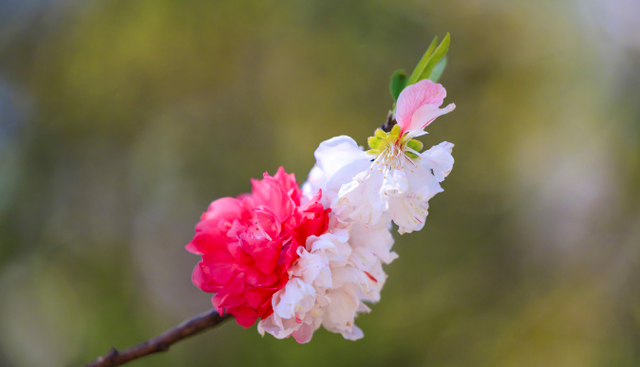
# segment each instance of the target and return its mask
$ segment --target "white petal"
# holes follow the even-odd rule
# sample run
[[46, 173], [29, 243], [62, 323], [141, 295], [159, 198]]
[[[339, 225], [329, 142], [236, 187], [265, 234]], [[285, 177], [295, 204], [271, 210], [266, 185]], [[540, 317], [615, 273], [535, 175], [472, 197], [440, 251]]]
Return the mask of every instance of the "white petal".
[[377, 224], [381, 219], [383, 214], [386, 210], [386, 202], [380, 194], [380, 189], [384, 179], [383, 173], [377, 170], [370, 169], [359, 174], [350, 182], [342, 186], [338, 195], [338, 200], [331, 204], [338, 216], [352, 220], [370, 226]]
[[[296, 276], [301, 278], [304, 283], [311, 284], [319, 281], [320, 285], [327, 287], [331, 287], [330, 278], [329, 261], [326, 257], [316, 254], [309, 253], [302, 247], [298, 248], [299, 257], [291, 273]], [[327, 271], [329, 274], [329, 279], [327, 279]]]
[[357, 268], [363, 271], [369, 271], [375, 262], [380, 262], [373, 250], [369, 248], [365, 247], [358, 247], [353, 250], [349, 259], [355, 266]]
[[294, 331], [301, 326], [295, 322], [296, 321], [291, 319], [287, 320], [284, 320], [272, 313], [268, 318], [261, 320], [258, 324], [258, 330], [263, 336], [265, 331], [278, 339], [283, 339], [289, 337]]
[[349, 333], [353, 331], [355, 317], [359, 303], [357, 296], [357, 287], [354, 285], [350, 285], [339, 289], [335, 289], [330, 292], [331, 302], [325, 312], [323, 320], [323, 326], [328, 330], [341, 333]]
[[344, 338], [348, 340], [355, 340], [353, 341], [360, 339], [364, 337], [364, 333], [363, 332], [358, 326], [354, 325], [351, 328], [341, 333]]
[[404, 195], [407, 191], [409, 187], [408, 177], [404, 170], [394, 169], [387, 173], [384, 177], [380, 190], [380, 196], [383, 197], [394, 196], [398, 197]]
[[442, 182], [447, 175], [451, 172], [454, 162], [454, 160], [451, 154], [454, 144], [445, 141], [420, 154], [421, 159], [420, 161], [420, 165], [432, 170], [434, 175], [439, 182]]
[[389, 225], [381, 225], [374, 227], [365, 227], [362, 225], [354, 224], [351, 230], [351, 237], [349, 241], [352, 247], [356, 248], [361, 247], [366, 247], [372, 250], [381, 261], [385, 263], [389, 263], [399, 256], [396, 253], [391, 251], [394, 241]]
[[307, 182], [303, 188], [305, 195], [313, 196], [320, 188], [323, 192], [323, 199], [326, 199], [327, 204], [336, 197], [342, 185], [351, 181], [356, 174], [365, 171], [370, 165], [371, 156], [364, 152], [353, 139], [347, 136], [337, 136], [323, 142], [319, 145], [314, 154], [317, 163], [311, 171]]
[[317, 329], [312, 322], [303, 322], [297, 330], [292, 333], [292, 335], [297, 342], [301, 344], [308, 343], [311, 339], [315, 330]]
[[364, 273], [358, 269], [353, 266], [349, 265], [332, 269], [332, 279], [333, 289], [341, 288], [348, 284], [363, 284], [366, 282]]
[[326, 233], [307, 241], [307, 248], [309, 248], [312, 253], [321, 253], [328, 260], [334, 263], [346, 263], [351, 252], [351, 248], [347, 242], [349, 239], [349, 231], [340, 229], [336, 231]]
[[428, 201], [436, 194], [443, 191], [436, 178], [431, 172], [430, 166], [419, 161], [417, 167], [405, 165], [404, 170], [406, 176], [408, 187], [401, 195], [389, 196], [388, 206], [390, 215], [393, 220], [399, 227], [399, 233], [402, 234], [422, 229], [426, 220], [429, 206]]
[[401, 198], [394, 198], [389, 201], [389, 210], [394, 222], [399, 226], [399, 234], [409, 233], [413, 231], [422, 229], [426, 220], [428, 213], [429, 204], [428, 203], [428, 195], [418, 191], [419, 192], [413, 192], [406, 196]]
[[308, 312], [313, 307], [315, 300], [315, 289], [310, 285], [298, 278], [294, 278], [289, 280], [284, 288], [274, 294], [273, 299], [273, 309], [275, 314], [284, 319], [300, 318], [300, 314]]

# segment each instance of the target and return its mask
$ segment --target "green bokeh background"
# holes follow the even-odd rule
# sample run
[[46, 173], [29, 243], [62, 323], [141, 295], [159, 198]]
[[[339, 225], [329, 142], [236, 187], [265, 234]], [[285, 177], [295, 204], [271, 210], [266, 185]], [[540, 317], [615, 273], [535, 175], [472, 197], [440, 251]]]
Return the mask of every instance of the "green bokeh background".
[[640, 366], [640, 40], [639, 3], [633, 0], [522, 0], [384, 1], [380, 0], [236, 1], [138, 0], [134, 1], [0, 0], [0, 366], [71, 366], [84, 364], [114, 346], [124, 349], [210, 308], [210, 296], [191, 285], [190, 274], [198, 259], [184, 250], [199, 216], [211, 200], [250, 191], [249, 179], [282, 165], [302, 182], [314, 162], [313, 152], [321, 140], [347, 133], [361, 144], [384, 121], [391, 102], [387, 79], [396, 68], [411, 70], [434, 35], [452, 34], [449, 65], [441, 81], [458, 109], [436, 121], [422, 139], [428, 147], [446, 139], [456, 144], [454, 170], [432, 202], [425, 230], [396, 238], [397, 260], [386, 267], [389, 277], [380, 302], [357, 320], [366, 337], [355, 343], [320, 329], [306, 346], [265, 336], [231, 322], [173, 347], [170, 352], [135, 361], [130, 366], [548, 366]]

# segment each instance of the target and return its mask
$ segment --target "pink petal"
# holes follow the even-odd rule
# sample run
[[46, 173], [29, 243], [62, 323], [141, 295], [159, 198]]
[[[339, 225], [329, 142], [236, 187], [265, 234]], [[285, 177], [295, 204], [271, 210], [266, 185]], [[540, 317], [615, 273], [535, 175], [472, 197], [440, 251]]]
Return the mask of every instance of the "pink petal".
[[220, 285], [224, 285], [228, 283], [236, 271], [236, 267], [234, 265], [233, 260], [229, 254], [221, 251], [216, 251], [214, 252], [203, 254], [203, 259], [200, 267], [206, 276], [208, 276], [210, 280]]
[[228, 240], [226, 236], [220, 233], [202, 232], [198, 232], [194, 237], [191, 242], [186, 245], [186, 249], [190, 252], [196, 254], [202, 254], [211, 251], [223, 249], [226, 247], [225, 245]]
[[293, 265], [294, 261], [298, 259], [297, 249], [299, 246], [297, 241], [294, 236], [288, 243], [284, 244], [281, 253], [278, 263], [282, 272], [285, 272]]
[[275, 214], [271, 209], [265, 206], [259, 206], [253, 209], [256, 225], [262, 235], [266, 237], [270, 240], [277, 238], [281, 232], [282, 226]]
[[244, 280], [246, 284], [255, 287], [271, 287], [279, 281], [279, 276], [273, 273], [265, 274], [258, 270], [254, 268], [249, 268], [244, 276]]
[[[296, 205], [300, 205], [300, 200], [302, 193], [296, 181], [294, 173], [288, 175], [282, 166], [281, 166], [273, 177], [281, 186], [283, 190], [287, 193], [296, 204]], [[268, 173], [264, 173], [264, 178], [268, 177]]]
[[287, 194], [274, 178], [266, 176], [263, 180], [252, 180], [252, 193], [255, 205], [258, 206], [263, 205], [271, 209], [281, 223], [289, 219], [296, 209], [296, 204]]
[[244, 280], [245, 274], [241, 273], [235, 275], [225, 286], [224, 292], [222, 292], [226, 294], [225, 303], [225, 307], [230, 304], [231, 306], [241, 304], [243, 303], [244, 295], [246, 288]]
[[252, 326], [258, 318], [259, 316], [256, 315], [256, 311], [249, 307], [243, 306], [238, 307], [229, 308], [228, 312], [234, 316], [238, 324], [246, 328]]
[[251, 266], [254, 262], [250, 252], [251, 250], [251, 242], [256, 240], [249, 238], [243, 234], [239, 240], [239, 242], [235, 242], [227, 244], [227, 249], [233, 258], [236, 264], [240, 266]]
[[446, 89], [440, 84], [426, 79], [405, 88], [401, 93], [398, 99], [396, 111], [396, 119], [401, 128], [403, 133], [410, 130], [412, 123], [412, 118], [414, 114], [419, 108], [425, 105], [433, 105], [437, 107], [441, 106], [446, 95]]
[[228, 220], [232, 220], [240, 217], [244, 210], [241, 200], [234, 198], [229, 197], [225, 197], [216, 200], [211, 203], [208, 208], [206, 212], [202, 214], [201, 220], [204, 220], [218, 218], [223, 218]]
[[412, 116], [410, 125], [404, 130], [411, 131], [422, 130], [439, 116], [449, 113], [455, 109], [455, 104], [450, 104], [446, 107], [441, 109], [434, 105], [427, 104], [419, 108]]
[[212, 304], [216, 310], [220, 315], [223, 315], [227, 313], [222, 303], [222, 301], [224, 297], [224, 295], [220, 293], [218, 293], [212, 297]]
[[192, 282], [198, 287], [205, 291], [212, 291], [208, 285], [208, 280], [209, 282], [208, 276], [205, 271], [202, 267], [202, 263], [198, 263], [195, 267], [193, 272], [192, 275]]
[[281, 241], [275, 241], [267, 244], [263, 247], [254, 250], [253, 255], [255, 262], [255, 267], [263, 273], [266, 274], [272, 274], [276, 267], [280, 255], [281, 247]]
[[265, 290], [260, 288], [253, 288], [247, 292], [246, 296], [247, 302], [251, 307], [257, 310], [264, 308], [269, 302], [270, 304], [273, 294], [273, 292], [269, 290]]
[[292, 333], [293, 338], [299, 343], [302, 344], [308, 343], [311, 339], [315, 330], [313, 324], [304, 323], [302, 326]]

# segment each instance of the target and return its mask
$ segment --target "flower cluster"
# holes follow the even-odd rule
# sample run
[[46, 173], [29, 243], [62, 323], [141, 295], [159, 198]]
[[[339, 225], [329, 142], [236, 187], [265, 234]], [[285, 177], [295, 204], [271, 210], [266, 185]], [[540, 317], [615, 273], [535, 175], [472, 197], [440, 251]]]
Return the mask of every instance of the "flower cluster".
[[273, 178], [266, 173], [262, 180], [253, 182], [252, 193], [234, 198], [224, 198], [213, 201], [196, 227], [196, 235], [187, 246], [187, 250], [203, 256], [193, 273], [193, 283], [204, 291], [216, 293], [211, 301], [219, 312], [232, 314], [240, 325], [247, 327], [259, 319], [258, 330], [278, 338], [292, 337], [300, 343], [308, 342], [319, 326], [353, 340], [361, 338], [364, 333], [354, 324], [357, 313], [370, 311], [366, 303], [377, 303], [387, 276], [382, 268], [397, 257], [392, 248], [394, 241], [391, 231], [394, 222], [402, 235], [423, 228], [428, 212], [428, 200], [443, 190], [440, 184], [452, 169], [453, 160], [451, 153], [454, 144], [443, 142], [422, 153], [422, 143], [414, 138], [427, 133], [423, 129], [438, 117], [453, 110], [453, 104], [440, 108], [447, 93], [442, 86], [429, 80], [422, 80], [403, 89], [398, 98], [394, 124], [387, 132], [379, 128], [368, 142], [371, 149], [366, 152], [349, 136], [337, 136], [321, 143], [315, 152], [316, 163], [310, 172], [306, 183], [300, 189], [293, 175], [286, 174], [281, 167]]

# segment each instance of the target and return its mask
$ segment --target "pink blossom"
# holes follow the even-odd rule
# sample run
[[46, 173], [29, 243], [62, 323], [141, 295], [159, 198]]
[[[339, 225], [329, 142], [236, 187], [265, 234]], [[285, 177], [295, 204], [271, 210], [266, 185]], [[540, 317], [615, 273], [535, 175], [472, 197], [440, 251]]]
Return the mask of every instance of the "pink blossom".
[[196, 226], [196, 235], [185, 248], [191, 252], [202, 256], [202, 260], [196, 265], [192, 277], [193, 283], [204, 291], [216, 293], [211, 300], [218, 313], [231, 313], [242, 326], [249, 327], [258, 319], [267, 317], [273, 313], [272, 296], [289, 282], [288, 270], [298, 258], [298, 247], [304, 246], [308, 236], [319, 236], [327, 230], [329, 209], [325, 209], [319, 202], [321, 191], [302, 206], [301, 193], [293, 174], [287, 174], [281, 166], [274, 177], [265, 173], [263, 180], [252, 180], [252, 193], [241, 195], [236, 198], [226, 197], [213, 201]]

